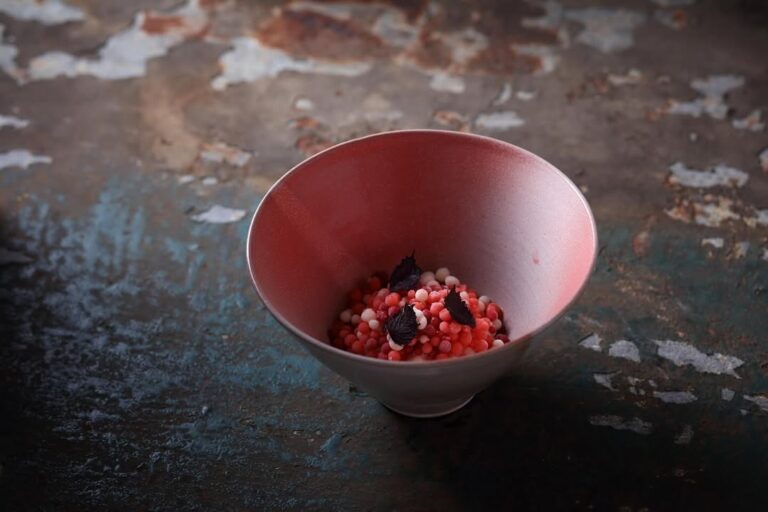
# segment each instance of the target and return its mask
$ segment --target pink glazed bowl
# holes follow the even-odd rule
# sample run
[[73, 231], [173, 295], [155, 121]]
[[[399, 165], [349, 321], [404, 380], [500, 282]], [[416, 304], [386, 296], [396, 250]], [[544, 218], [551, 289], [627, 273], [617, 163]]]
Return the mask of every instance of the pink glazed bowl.
[[[409, 130], [377, 134], [342, 143], [313, 156], [293, 168], [270, 189], [255, 212], [248, 235], [247, 256], [252, 281], [267, 308], [315, 358], [395, 411], [413, 417], [439, 416], [458, 410], [478, 392], [506, 373], [522, 358], [534, 335], [553, 323], [580, 294], [594, 268], [598, 238], [592, 212], [580, 191], [562, 172], [536, 155], [508, 143], [478, 135], [432, 130]], [[511, 342], [502, 347], [468, 357], [428, 362], [402, 362], [373, 359], [337, 349], [327, 343], [327, 329], [342, 308], [347, 291], [377, 270], [388, 271], [415, 248], [418, 264], [425, 270], [447, 266], [457, 277], [502, 306]]]

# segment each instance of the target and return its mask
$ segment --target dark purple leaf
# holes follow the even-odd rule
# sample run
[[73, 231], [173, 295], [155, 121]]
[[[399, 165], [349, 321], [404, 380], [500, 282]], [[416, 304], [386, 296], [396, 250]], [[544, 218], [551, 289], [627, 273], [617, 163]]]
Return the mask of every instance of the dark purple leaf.
[[419, 281], [422, 271], [417, 265], [414, 257], [415, 251], [411, 255], [404, 258], [401, 261], [393, 271], [390, 277], [389, 286], [390, 290], [395, 291], [407, 291], [415, 288]]
[[418, 325], [415, 314], [413, 310], [413, 306], [408, 304], [386, 322], [385, 326], [390, 337], [394, 343], [403, 346], [411, 342], [416, 335]]
[[460, 294], [456, 292], [454, 286], [445, 299], [445, 305], [451, 315], [452, 319], [464, 325], [468, 325], [472, 327], [476, 327], [476, 322], [474, 317], [465, 302], [461, 299]]

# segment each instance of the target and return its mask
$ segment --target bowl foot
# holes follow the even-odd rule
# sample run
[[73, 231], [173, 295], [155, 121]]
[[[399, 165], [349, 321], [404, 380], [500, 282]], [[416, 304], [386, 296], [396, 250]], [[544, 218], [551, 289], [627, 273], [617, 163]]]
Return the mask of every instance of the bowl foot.
[[394, 412], [405, 416], [417, 418], [432, 418], [447, 415], [460, 409], [469, 403], [474, 398], [474, 394], [468, 397], [463, 397], [459, 399], [446, 402], [433, 403], [416, 405], [397, 405], [381, 402], [386, 407]]

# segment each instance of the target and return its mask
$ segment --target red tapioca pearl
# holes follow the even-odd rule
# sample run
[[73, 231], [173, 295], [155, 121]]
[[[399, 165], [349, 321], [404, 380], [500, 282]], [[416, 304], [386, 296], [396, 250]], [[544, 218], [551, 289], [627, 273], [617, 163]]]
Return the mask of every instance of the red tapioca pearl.
[[451, 342], [458, 342], [459, 338], [459, 334], [457, 333], [451, 332], [450, 331], [448, 336]]
[[440, 301], [441, 297], [438, 291], [433, 291], [429, 293], [428, 298], [428, 302], [433, 303]]
[[389, 353], [392, 350], [390, 345], [386, 342], [385, 342], [381, 345], [380, 350], [381, 352], [385, 354]]
[[440, 336], [436, 335], [430, 338], [430, 343], [433, 347], [437, 347], [440, 343], [442, 340]]
[[439, 318], [443, 321], [451, 321], [451, 316], [450, 312], [446, 309], [442, 309], [438, 314]]
[[382, 326], [388, 317], [386, 306], [381, 306], [386, 309], [383, 309], [376, 312], [376, 321], [377, 319]]
[[499, 334], [495, 337], [500, 340], [504, 343], [508, 343], [510, 340], [507, 334]]
[[429, 309], [431, 314], [436, 315], [438, 315], [445, 307], [443, 303], [438, 301], [438, 302], [432, 302]]
[[410, 303], [417, 309], [421, 311], [424, 311], [426, 307], [426, 305], [422, 302], [415, 301]]
[[452, 345], [450, 341], [446, 340], [442, 340], [438, 346], [438, 350], [442, 353], [447, 353], [451, 351]]
[[420, 289], [414, 292], [414, 297], [417, 301], [422, 302], [427, 302], [427, 301], [429, 297], [429, 293], [426, 289], [422, 288], [420, 288]]
[[344, 339], [344, 343], [347, 347], [351, 347], [351, 346], [354, 342], [358, 340], [357, 336], [354, 334], [348, 334]]
[[376, 318], [376, 313], [374, 309], [370, 308], [365, 308], [360, 314], [361, 320], [365, 322], [367, 322], [371, 320]]
[[371, 305], [371, 306], [374, 310], [378, 309], [384, 304], [384, 300], [377, 296], [378, 297], [373, 298]]
[[383, 353], [379, 353], [376, 357], [383, 360], [388, 360], [388, 356], [387, 355]]
[[393, 293], [388, 294], [385, 299], [385, 304], [389, 307], [397, 306], [399, 304], [400, 300], [400, 295], [397, 293], [393, 292]]
[[387, 311], [387, 317], [391, 317], [395, 316], [400, 309], [398, 306], [390, 306]]
[[423, 354], [430, 354], [434, 349], [433, 345], [429, 343], [426, 343], [422, 345], [421, 350]]
[[356, 335], [357, 339], [364, 341], [368, 339], [369, 337], [370, 336], [366, 333], [356, 332]]
[[440, 321], [439, 328], [440, 332], [444, 333], [448, 333], [450, 330], [450, 325], [448, 322], [444, 321], [442, 321], [441, 323]]
[[463, 354], [464, 356], [468, 356], [476, 353], [475, 352], [471, 347], [466, 347]]
[[444, 298], [448, 295], [449, 291], [448, 289], [442, 289], [438, 292], [442, 298]]
[[374, 338], [370, 337], [365, 343], [365, 350], [369, 352], [372, 351], [378, 351], [379, 345], [378, 340]]
[[437, 331], [437, 329], [430, 323], [423, 331], [424, 334], [431, 337], [435, 335]]
[[369, 324], [365, 321], [361, 321], [357, 326], [356, 330], [360, 333], [368, 334], [370, 332], [370, 328]]
[[492, 321], [496, 320], [500, 318], [500, 309], [495, 303], [491, 303], [487, 305], [485, 313], [487, 318]]
[[351, 344], [351, 351], [357, 354], [363, 354], [364, 350], [364, 342], [360, 340], [357, 340]]
[[451, 354], [457, 357], [462, 355], [465, 349], [465, 348], [462, 344], [457, 342], [458, 343], [453, 343], [451, 349]]
[[471, 344], [472, 349], [476, 352], [483, 352], [487, 350], [489, 345], [487, 341], [485, 340], [476, 340]]
[[440, 322], [439, 317], [435, 316], [434, 316], [430, 319], [429, 324], [429, 326], [431, 326], [435, 328], [436, 329], [440, 328], [439, 327]]
[[440, 353], [435, 356], [435, 360], [443, 360], [448, 359], [448, 355], [444, 353]]
[[472, 336], [470, 332], [464, 331], [459, 335], [459, 339], [460, 343], [464, 346], [467, 346], [471, 344], [472, 340]]
[[451, 321], [449, 325], [450, 332], [453, 334], [457, 334], [458, 335], [462, 330], [462, 325], [454, 321]]
[[345, 327], [339, 331], [339, 335], [342, 339], [343, 338], [349, 334], [351, 333], [351, 329], [349, 327]]
[[408, 290], [407, 295], [408, 299], [412, 299], [415, 297], [416, 291], [414, 290]]
[[401, 356], [400, 352], [394, 351], [390, 351], [388, 354], [388, 359], [391, 361], [399, 361], [401, 360]]

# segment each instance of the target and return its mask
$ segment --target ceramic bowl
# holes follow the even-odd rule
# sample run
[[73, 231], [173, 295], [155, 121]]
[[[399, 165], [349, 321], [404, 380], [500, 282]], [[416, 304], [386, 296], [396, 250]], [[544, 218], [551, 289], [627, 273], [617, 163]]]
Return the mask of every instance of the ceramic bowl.
[[[310, 157], [285, 174], [265, 195], [254, 215], [247, 240], [248, 265], [255, 288], [270, 311], [316, 359], [393, 410], [414, 417], [440, 416], [456, 410], [519, 362], [534, 337], [563, 314], [585, 286], [596, 260], [597, 234], [592, 212], [580, 191], [560, 170], [536, 155], [508, 143], [478, 135], [433, 130], [409, 130], [377, 134], [342, 143]], [[504, 346], [467, 357], [427, 362], [401, 362], [375, 359], [336, 349], [328, 344], [327, 329], [344, 305], [346, 293], [375, 271], [389, 270], [413, 250], [422, 269], [449, 268], [453, 275], [502, 306], [511, 342]]]

